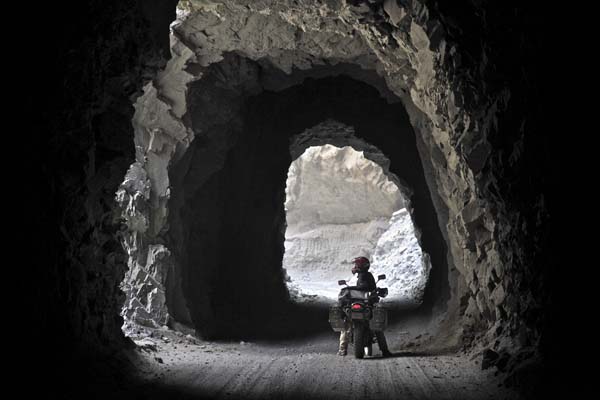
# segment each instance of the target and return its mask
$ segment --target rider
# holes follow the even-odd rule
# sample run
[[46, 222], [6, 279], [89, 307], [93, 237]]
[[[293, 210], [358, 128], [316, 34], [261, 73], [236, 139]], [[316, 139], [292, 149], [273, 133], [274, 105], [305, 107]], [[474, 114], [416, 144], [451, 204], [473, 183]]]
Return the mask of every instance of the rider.
[[[353, 289], [367, 291], [372, 291], [376, 290], [376, 283], [374, 277], [368, 270], [370, 266], [369, 260], [365, 257], [358, 257], [352, 260], [354, 265], [351, 271], [354, 274], [358, 274], [357, 279], [357, 285], [348, 287], [348, 289]], [[345, 321], [345, 326], [340, 335], [340, 338], [338, 355], [343, 356], [347, 355], [347, 350], [350, 332], [350, 321]], [[384, 334], [380, 331], [375, 333], [379, 347], [384, 357], [391, 356]]]

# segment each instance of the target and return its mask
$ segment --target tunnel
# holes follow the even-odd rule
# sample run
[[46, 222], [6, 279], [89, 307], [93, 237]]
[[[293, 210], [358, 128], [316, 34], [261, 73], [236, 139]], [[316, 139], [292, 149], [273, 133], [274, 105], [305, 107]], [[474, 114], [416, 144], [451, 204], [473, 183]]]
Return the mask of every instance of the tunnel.
[[[47, 377], [49, 390], [66, 391], [68, 397], [139, 394], [150, 399], [172, 395], [206, 398], [245, 397], [312, 398], [357, 396], [348, 385], [329, 385], [326, 374], [307, 373], [309, 368], [368, 368], [358, 384], [370, 399], [403, 394], [411, 398], [453, 398], [463, 391], [466, 399], [519, 395], [529, 399], [548, 391], [547, 378], [553, 370], [552, 258], [550, 245], [549, 136], [542, 134], [544, 96], [540, 95], [541, 38], [528, 30], [541, 29], [544, 17], [523, 6], [462, 2], [453, 6], [424, 1], [318, 1], [126, 1], [107, 8], [95, 0], [64, 10], [59, 29], [39, 15], [39, 26], [52, 34], [56, 45], [44, 50], [50, 72], [45, 89], [27, 103], [42, 110], [34, 122], [36, 152], [28, 185], [49, 194], [47, 201], [35, 195], [28, 196], [45, 215], [30, 222], [47, 239], [32, 259], [37, 272], [32, 307], [38, 326], [54, 338], [43, 359], [61, 361]], [[286, 181], [291, 163], [312, 146], [352, 147], [378, 166], [403, 194], [415, 235], [430, 268], [420, 304], [409, 308], [391, 308], [388, 340], [396, 357], [360, 366], [334, 356], [337, 338], [328, 326], [326, 306], [293, 303], [283, 267], [286, 221]], [[389, 372], [391, 383], [381, 393], [370, 385]], [[312, 379], [331, 389], [323, 391], [305, 384]], [[260, 360], [268, 354], [276, 372]], [[254, 386], [236, 380], [238, 375], [254, 382]]]
[[[282, 273], [285, 182], [292, 155], [303, 151], [309, 143], [352, 144], [377, 156], [374, 145], [388, 153], [390, 160], [389, 172], [406, 185], [424, 250], [431, 256], [434, 267], [424, 301], [427, 308], [436, 303], [445, 308], [449, 295], [447, 252], [421, 164], [409, 119], [398, 100], [390, 105], [373, 86], [340, 74], [336, 71], [352, 70], [344, 65], [318, 69], [321, 75], [338, 75], [317, 79], [307, 77], [299, 84], [277, 91], [264, 91], [255, 80], [276, 82], [263, 67], [230, 53], [219, 63], [215, 64], [190, 89], [189, 99], [191, 124], [198, 132], [190, 148], [169, 172], [172, 190], [170, 195], [168, 227], [178, 227], [168, 234], [167, 243], [176, 243], [172, 262], [179, 267], [166, 276], [165, 300], [174, 319], [193, 327], [209, 337], [242, 335], [254, 325], [260, 327], [273, 310], [254, 312], [253, 304], [280, 304], [287, 299]], [[329, 119], [346, 125], [328, 125], [319, 130], [314, 128]], [[299, 80], [292, 74], [274, 88]], [[211, 172], [206, 167], [212, 157], [215, 166]], [[142, 303], [146, 294], [137, 294]], [[291, 138], [303, 134], [292, 143]]]

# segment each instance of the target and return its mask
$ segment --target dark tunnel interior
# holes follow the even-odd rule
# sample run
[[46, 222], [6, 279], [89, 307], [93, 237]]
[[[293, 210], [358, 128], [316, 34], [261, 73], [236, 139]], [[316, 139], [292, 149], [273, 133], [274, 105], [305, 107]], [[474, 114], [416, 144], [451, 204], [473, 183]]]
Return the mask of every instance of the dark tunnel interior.
[[[227, 76], [228, 64], [250, 64], [231, 54], [225, 61], [212, 67], [219, 79], [205, 79], [192, 88], [191, 118], [195, 127], [202, 127], [202, 136], [197, 138], [184, 157], [172, 171], [171, 176], [185, 176], [173, 189], [173, 204], [180, 205], [177, 225], [181, 220], [182, 228], [174, 231], [171, 243], [177, 243], [182, 265], [184, 301], [171, 294], [171, 310], [177, 318], [176, 305], [186, 303], [189, 307], [194, 326], [206, 337], [245, 337], [274, 331], [273, 306], [286, 304], [287, 294], [283, 281], [281, 265], [285, 227], [284, 193], [287, 170], [292, 160], [289, 149], [292, 137], [328, 119], [333, 119], [355, 128], [356, 135], [383, 150], [391, 160], [390, 171], [398, 176], [411, 190], [415, 225], [422, 235], [422, 248], [431, 255], [433, 268], [421, 312], [430, 312], [434, 304], [444, 308], [449, 297], [448, 268], [446, 260], [446, 249], [416, 146], [414, 132], [400, 102], [389, 104], [372, 86], [343, 75], [318, 79], [308, 78], [301, 83], [277, 92], [265, 91], [259, 94], [238, 95], [244, 91], [238, 87], [228, 87], [228, 82], [237, 82], [236, 77]], [[208, 176], [203, 167], [220, 146], [228, 147], [221, 169]], [[213, 124], [205, 129], [207, 119]]]
[[[41, 391], [49, 398], [231, 398], [240, 397], [352, 398], [361, 390], [365, 398], [546, 398], [563, 390], [573, 395], [580, 387], [567, 385], [562, 356], [573, 347], [564, 345], [567, 313], [563, 305], [565, 278], [557, 267], [559, 246], [555, 218], [565, 201], [552, 192], [566, 139], [549, 110], [556, 105], [556, 75], [547, 67], [555, 64], [557, 33], [550, 7], [533, 4], [422, 1], [216, 0], [209, 2], [165, 0], [83, 1], [73, 4], [45, 3], [9, 11], [22, 24], [14, 41], [17, 69], [15, 81], [19, 86], [24, 159], [14, 168], [18, 186], [9, 188], [19, 204], [17, 240], [24, 265], [14, 269], [18, 300], [14, 350], [20, 352], [14, 365], [24, 396]], [[294, 157], [294, 138], [327, 120], [353, 128], [355, 136], [384, 153], [391, 162], [389, 169], [410, 192], [411, 215], [432, 267], [422, 306], [415, 310], [390, 312], [393, 358], [356, 360], [334, 356], [337, 339], [328, 322], [326, 307], [290, 304], [281, 267], [284, 249], [286, 173]], [[124, 303], [132, 301], [132, 292], [140, 295], [139, 313], [164, 297], [162, 323], [139, 328], [145, 337], [124, 336]], [[166, 260], [156, 275], [140, 273], [140, 283], [164, 276], [156, 291], [123, 288], [124, 276], [160, 265], [156, 260]], [[129, 179], [134, 165], [144, 179]], [[344, 145], [347, 139], [341, 136], [331, 144]]]

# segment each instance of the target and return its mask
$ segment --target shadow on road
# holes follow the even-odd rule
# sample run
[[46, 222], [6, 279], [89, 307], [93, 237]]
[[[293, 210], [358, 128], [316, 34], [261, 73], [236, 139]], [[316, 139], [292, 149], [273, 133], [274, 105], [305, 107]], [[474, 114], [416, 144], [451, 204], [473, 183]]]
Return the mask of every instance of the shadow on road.
[[[328, 321], [330, 304], [324, 303], [286, 303], [276, 308], [264, 326], [258, 327], [250, 339], [259, 340], [275, 340], [298, 339], [304, 338], [327, 332], [333, 332]], [[391, 325], [402, 326], [402, 321], [406, 321], [420, 311], [411, 305], [392, 303], [388, 303], [388, 318]]]
[[255, 339], [277, 340], [284, 339], [297, 339], [307, 337], [326, 332], [331, 332], [331, 328], [328, 321], [329, 305], [320, 303], [314, 304], [303, 304], [289, 303], [285, 305], [271, 317], [267, 325], [261, 332], [257, 332]]
[[382, 361], [387, 359], [396, 358], [400, 358], [423, 357], [430, 357], [440, 355], [434, 352], [418, 351], [403, 351], [401, 352], [392, 352], [391, 356], [384, 357], [382, 356], [366, 357], [362, 360], [368, 361], [377, 360]]

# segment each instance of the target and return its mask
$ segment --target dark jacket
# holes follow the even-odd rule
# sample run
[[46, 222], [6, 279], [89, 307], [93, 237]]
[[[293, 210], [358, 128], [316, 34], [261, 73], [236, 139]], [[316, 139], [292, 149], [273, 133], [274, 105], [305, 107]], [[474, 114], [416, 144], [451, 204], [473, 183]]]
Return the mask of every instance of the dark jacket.
[[369, 272], [365, 271], [366, 272], [358, 272], [357, 282], [356, 286], [351, 287], [351, 289], [355, 289], [367, 291], [374, 291], [376, 288], [376, 283], [373, 275]]
[[356, 286], [349, 286], [342, 288], [338, 297], [339, 304], [342, 306], [350, 304], [351, 300], [350, 295], [350, 290], [372, 291], [376, 290], [376, 284], [375, 280], [373, 276], [370, 272], [359, 272]]

